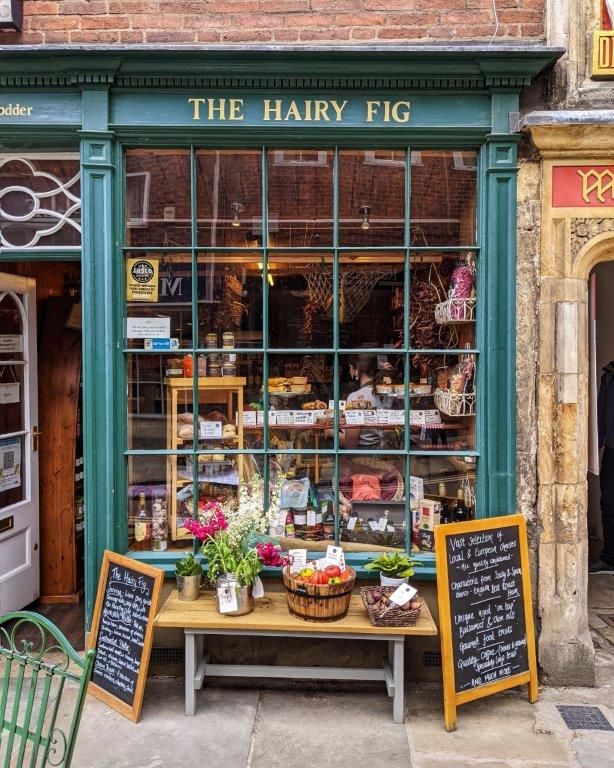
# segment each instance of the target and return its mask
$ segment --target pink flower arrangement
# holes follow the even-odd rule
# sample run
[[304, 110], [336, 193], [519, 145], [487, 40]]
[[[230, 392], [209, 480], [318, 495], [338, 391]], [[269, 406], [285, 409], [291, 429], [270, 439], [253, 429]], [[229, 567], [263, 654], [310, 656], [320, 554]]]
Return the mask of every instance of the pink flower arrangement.
[[216, 501], [212, 501], [205, 503], [199, 501], [199, 519], [190, 518], [184, 519], [184, 526], [194, 537], [203, 542], [214, 537], [216, 533], [224, 530], [228, 527], [228, 523], [223, 513], [221, 506]]
[[269, 542], [270, 543], [258, 543], [256, 546], [256, 550], [260, 561], [264, 566], [271, 567], [285, 567], [289, 562], [289, 558], [281, 556], [280, 551], [274, 544]]

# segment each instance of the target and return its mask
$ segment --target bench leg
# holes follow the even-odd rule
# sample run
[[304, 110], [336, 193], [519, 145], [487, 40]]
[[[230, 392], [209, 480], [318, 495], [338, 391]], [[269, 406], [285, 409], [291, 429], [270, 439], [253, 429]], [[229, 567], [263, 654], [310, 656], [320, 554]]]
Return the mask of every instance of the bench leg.
[[197, 642], [195, 634], [186, 630], [185, 633], [185, 712], [186, 716], [194, 716], [195, 712], [195, 679], [197, 664]]
[[404, 723], [404, 638], [394, 641], [393, 657], [392, 661], [394, 686], [393, 707], [393, 719], [395, 723]]

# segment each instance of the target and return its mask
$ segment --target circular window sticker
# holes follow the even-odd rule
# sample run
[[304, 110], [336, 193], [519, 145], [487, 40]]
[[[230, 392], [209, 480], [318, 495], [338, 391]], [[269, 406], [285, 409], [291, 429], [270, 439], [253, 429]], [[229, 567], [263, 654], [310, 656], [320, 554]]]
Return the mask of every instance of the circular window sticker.
[[151, 263], [146, 261], [138, 261], [131, 267], [131, 276], [137, 283], [144, 284], [149, 282], [154, 278], [155, 272]]

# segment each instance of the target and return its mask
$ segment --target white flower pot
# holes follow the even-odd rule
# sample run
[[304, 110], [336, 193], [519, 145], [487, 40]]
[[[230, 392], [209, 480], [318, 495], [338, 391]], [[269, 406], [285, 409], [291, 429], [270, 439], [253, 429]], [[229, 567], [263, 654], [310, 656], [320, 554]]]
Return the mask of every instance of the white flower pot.
[[409, 577], [401, 578], [394, 578], [385, 576], [383, 573], [380, 573], [380, 582], [381, 586], [397, 587], [403, 584], [409, 584]]

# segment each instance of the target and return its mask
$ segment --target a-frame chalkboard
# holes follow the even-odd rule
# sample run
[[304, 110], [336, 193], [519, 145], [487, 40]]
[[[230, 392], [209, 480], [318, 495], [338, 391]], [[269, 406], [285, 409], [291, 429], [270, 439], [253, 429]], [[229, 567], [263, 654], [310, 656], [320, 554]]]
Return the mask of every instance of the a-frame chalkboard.
[[526, 528], [524, 517], [520, 514], [435, 527], [435, 540], [444, 694], [444, 715], [446, 731], [456, 729], [456, 707], [462, 704], [528, 682], [529, 701], [536, 702], [538, 689]]
[[156, 615], [164, 577], [164, 571], [109, 551], [105, 551], [102, 564], [97, 595], [88, 646], [97, 650], [88, 691], [134, 722], [138, 722], [143, 698], [153, 637], [153, 621]]

